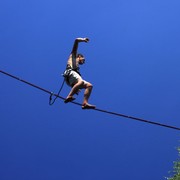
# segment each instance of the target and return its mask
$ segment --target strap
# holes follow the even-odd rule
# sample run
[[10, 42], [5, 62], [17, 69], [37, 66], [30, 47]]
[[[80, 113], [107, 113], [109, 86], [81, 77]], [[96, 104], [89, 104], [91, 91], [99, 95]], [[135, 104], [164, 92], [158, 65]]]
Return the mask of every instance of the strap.
[[60, 92], [61, 92], [64, 85], [65, 79], [64, 77], [64, 79], [58, 93], [52, 102], [52, 98], [54, 94], [52, 91], [49, 98], [49, 105], [53, 105], [60, 94]]

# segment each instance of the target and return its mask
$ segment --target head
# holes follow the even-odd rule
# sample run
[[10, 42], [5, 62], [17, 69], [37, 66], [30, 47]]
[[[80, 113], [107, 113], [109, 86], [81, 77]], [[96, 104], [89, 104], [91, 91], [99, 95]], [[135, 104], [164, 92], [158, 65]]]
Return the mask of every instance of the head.
[[83, 55], [81, 54], [77, 54], [76, 58], [78, 62], [78, 64], [82, 65], [83, 64], [85, 63], [85, 59]]

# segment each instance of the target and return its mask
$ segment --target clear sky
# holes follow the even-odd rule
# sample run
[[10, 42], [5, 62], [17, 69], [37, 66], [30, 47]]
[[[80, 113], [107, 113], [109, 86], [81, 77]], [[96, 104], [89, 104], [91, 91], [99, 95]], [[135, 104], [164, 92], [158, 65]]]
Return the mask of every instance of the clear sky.
[[[61, 75], [64, 69], [74, 41], [75, 37], [89, 37], [91, 42], [79, 44], [79, 52], [86, 56], [86, 64], [80, 68], [84, 78], [91, 82], [94, 86], [90, 102], [99, 108], [115, 112], [146, 119], [169, 125], [180, 127], [180, 31], [180, 0], [172, 0], [97, 0], [0, 0], [0, 65], [2, 70], [12, 74], [51, 91], [57, 92], [63, 80]], [[179, 144], [179, 131], [148, 124], [89, 110], [84, 110], [73, 104], [66, 104], [59, 98], [53, 106], [48, 105], [49, 95], [32, 87], [1, 74], [0, 75], [1, 89], [0, 87], [0, 180], [131, 180], [162, 180], [168, 175], [168, 171], [172, 169], [173, 161], [177, 159], [177, 153], [176, 148]], [[65, 85], [60, 95], [66, 97], [70, 89]], [[82, 103], [83, 92], [76, 98], [76, 102]]]

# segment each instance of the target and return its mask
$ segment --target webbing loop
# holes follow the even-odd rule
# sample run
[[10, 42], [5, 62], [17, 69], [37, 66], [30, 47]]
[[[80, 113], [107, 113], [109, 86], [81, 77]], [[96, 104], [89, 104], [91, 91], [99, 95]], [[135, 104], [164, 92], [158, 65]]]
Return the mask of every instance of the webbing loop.
[[[49, 105], [53, 105], [60, 94], [60, 93], [62, 90], [64, 85], [65, 79], [64, 77], [64, 79], [59, 90], [57, 95], [55, 95], [52, 91], [49, 98]], [[55, 98], [54, 99], [51, 97], [55, 96]]]

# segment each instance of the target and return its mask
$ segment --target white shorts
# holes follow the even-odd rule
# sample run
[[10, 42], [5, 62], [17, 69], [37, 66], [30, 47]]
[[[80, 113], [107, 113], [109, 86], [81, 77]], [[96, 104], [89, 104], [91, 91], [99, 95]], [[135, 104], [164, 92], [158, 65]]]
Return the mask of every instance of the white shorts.
[[73, 86], [79, 81], [77, 80], [81, 80], [84, 81], [85, 84], [88, 83], [87, 81], [83, 80], [81, 76], [76, 72], [72, 70], [71, 71], [69, 75], [68, 80], [66, 80], [66, 82], [68, 85], [72, 87]]

